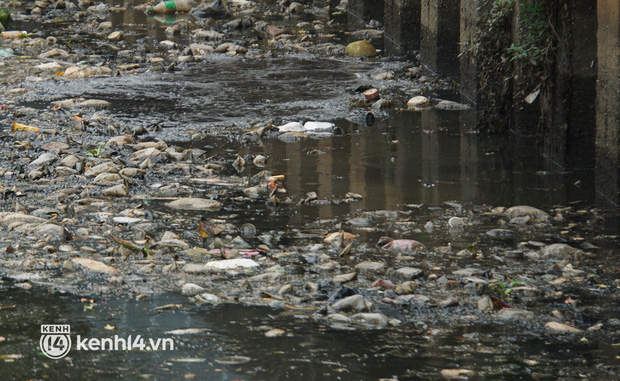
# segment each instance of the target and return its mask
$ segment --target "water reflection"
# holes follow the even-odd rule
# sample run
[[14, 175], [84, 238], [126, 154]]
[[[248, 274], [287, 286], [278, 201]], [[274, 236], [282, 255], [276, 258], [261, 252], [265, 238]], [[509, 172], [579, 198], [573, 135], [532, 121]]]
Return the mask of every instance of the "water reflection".
[[[418, 328], [409, 323], [405, 329], [375, 330], [338, 330], [318, 325], [307, 315], [268, 308], [227, 305], [216, 307], [184, 307], [175, 311], [154, 311], [155, 307], [173, 303], [184, 303], [185, 297], [173, 295], [159, 296], [141, 301], [97, 300], [93, 309], [85, 309], [79, 297], [3, 288], [0, 292], [5, 307], [0, 311], [3, 321], [0, 331], [0, 337], [7, 338], [0, 347], [0, 357], [4, 362], [0, 369], [1, 379], [78, 379], [107, 380], [115, 379], [304, 380], [374, 380], [396, 376], [400, 379], [435, 379], [441, 369], [465, 368], [493, 378], [529, 378], [532, 372], [557, 376], [576, 369], [584, 375], [606, 377], [610, 375], [599, 368], [601, 363], [613, 364], [618, 351], [604, 340], [593, 342], [576, 341], [569, 346], [560, 336], [536, 335], [515, 324], [483, 321], [472, 323], [466, 316], [449, 318], [439, 312], [432, 319], [437, 326], [451, 328], [427, 330], [423, 324]], [[76, 349], [77, 334], [83, 337], [96, 338], [123, 337], [140, 335], [144, 338], [175, 338], [175, 351], [85, 351]], [[49, 360], [38, 353], [39, 325], [47, 323], [71, 324], [73, 345], [69, 357], [59, 360]], [[229, 356], [249, 356], [249, 361], [236, 364], [227, 364], [219, 360]], [[173, 335], [167, 331], [197, 327], [201, 332], [188, 335]], [[276, 338], [265, 338], [265, 332], [273, 328], [283, 329], [287, 334]], [[103, 328], [108, 324], [115, 326], [113, 331]], [[513, 328], [517, 329], [514, 335], [506, 332]], [[5, 308], [13, 302], [15, 308]], [[25, 310], [31, 317], [25, 320]]]
[[[97, 301], [93, 309], [86, 309], [78, 297], [35, 293], [13, 289], [1, 289], [0, 293], [5, 301], [15, 303], [17, 308], [2, 310], [4, 324], [0, 328], [0, 336], [11, 339], [2, 345], [1, 355], [16, 354], [15, 366], [0, 366], [0, 376], [4, 379], [21, 379], [29, 377], [57, 379], [79, 378], [104, 379], [176, 379], [189, 378], [221, 380], [242, 379], [269, 380], [281, 379], [300, 380], [320, 380], [346, 378], [369, 380], [404, 372], [413, 365], [402, 361], [402, 357], [414, 358], [406, 353], [408, 344], [417, 353], [416, 347], [425, 340], [413, 337], [399, 339], [399, 356], [377, 355], [391, 339], [379, 331], [361, 331], [353, 334], [349, 331], [326, 330], [306, 318], [300, 320], [266, 307], [246, 307], [226, 305], [215, 308], [184, 307], [177, 311], [156, 312], [152, 308], [171, 303], [185, 303], [185, 298], [172, 295], [160, 296], [140, 302], [120, 300]], [[86, 351], [77, 349], [77, 335], [90, 338], [109, 338], [117, 335], [122, 338], [142, 336], [145, 340], [172, 337], [175, 342], [175, 351]], [[50, 360], [38, 354], [39, 324], [71, 324], [73, 346], [68, 357], [60, 360]], [[263, 332], [272, 327], [281, 327], [288, 332], [288, 336], [272, 339], [266, 339]], [[226, 364], [217, 360], [226, 356], [247, 356], [251, 361], [241, 364]], [[172, 335], [165, 332], [194, 327], [203, 331], [190, 335]], [[37, 319], [23, 320], [23, 309], [28, 309]], [[112, 331], [103, 328], [108, 324], [116, 328]], [[424, 366], [421, 361], [416, 367]]]
[[[273, 138], [263, 140], [262, 145], [241, 146], [236, 140], [216, 141], [211, 150], [229, 159], [238, 153], [262, 153], [269, 157], [268, 170], [287, 175], [285, 185], [292, 197], [316, 190], [320, 198], [341, 198], [349, 191], [365, 195], [358, 203], [289, 208], [279, 226], [300, 227], [315, 219], [339, 218], [363, 210], [403, 210], [410, 204], [439, 205], [445, 201], [495, 205], [527, 204], [545, 209], [577, 202], [593, 205], [592, 172], [562, 172], [549, 167], [539, 155], [536, 139], [471, 134], [476, 119], [475, 112], [402, 112], [368, 127], [337, 119], [349, 111], [332, 103], [370, 70], [368, 66], [290, 59], [248, 62], [216, 61], [198, 64], [180, 73], [78, 81], [56, 87], [52, 84], [44, 85], [53, 99], [80, 95], [111, 100], [114, 104], [108, 114], [131, 123], [165, 122], [174, 136], [188, 129], [209, 130], [216, 122], [227, 123], [276, 117], [284, 119], [335, 119], [347, 135], [285, 143]], [[567, 365], [594, 373], [595, 361], [579, 363], [552, 338], [535, 337], [522, 326], [518, 336], [506, 335], [507, 327], [440, 321], [436, 325], [451, 328], [448, 333], [431, 336], [409, 324], [401, 331], [338, 331], [316, 325], [306, 316], [296, 317], [267, 308], [224, 306], [216, 308], [188, 307], [176, 312], [153, 312], [152, 308], [169, 303], [187, 304], [187, 298], [172, 294], [143, 301], [109, 301], [87, 311], [77, 298], [2, 289], [3, 305], [16, 304], [15, 309], [2, 310], [0, 336], [10, 339], [0, 347], [3, 354], [24, 354], [14, 362], [0, 368], [0, 378], [85, 378], [100, 379], [129, 378], [162, 378], [235, 379], [377, 379], [381, 377], [436, 378], [439, 368], [470, 367], [499, 378], [531, 376], [531, 370], [522, 363], [523, 353], [538, 359], [540, 371], [560, 376]], [[179, 349], [173, 353], [72, 353], [71, 360], [48, 362], [37, 353], [38, 323], [69, 322], [77, 333], [109, 337], [105, 324], [117, 326], [115, 333], [161, 337], [165, 331], [182, 328], [206, 328], [203, 334], [178, 338]], [[244, 355], [253, 359], [244, 365], [221, 365], [214, 360], [225, 355]], [[600, 349], [578, 342], [568, 349], [600, 360]], [[268, 341], [261, 326], [284, 328], [291, 335]], [[149, 23], [144, 15], [122, 21]], [[205, 359], [201, 362], [184, 362], [177, 359]], [[615, 357], [605, 358], [610, 364]]]
[[[420, 113], [404, 112], [369, 127], [352, 124], [341, 120], [339, 124], [350, 134], [323, 139], [284, 143], [274, 139], [264, 140], [264, 148], [249, 150], [270, 156], [269, 167], [273, 172], [287, 174], [286, 187], [292, 196], [315, 190], [321, 199], [343, 198], [348, 191], [364, 195], [364, 199], [358, 203], [332, 206], [319, 206], [316, 218], [331, 218], [343, 213], [352, 213], [358, 210], [402, 210], [409, 204], [438, 205], [446, 201], [507, 206], [521, 204], [533, 205], [543, 208], [577, 202], [588, 204], [593, 203], [592, 172], [562, 172], [548, 168], [547, 163], [539, 156], [536, 139], [482, 136], [470, 132], [471, 126], [466, 123], [473, 111], [461, 112], [428, 111]], [[318, 151], [326, 154], [310, 154]]]

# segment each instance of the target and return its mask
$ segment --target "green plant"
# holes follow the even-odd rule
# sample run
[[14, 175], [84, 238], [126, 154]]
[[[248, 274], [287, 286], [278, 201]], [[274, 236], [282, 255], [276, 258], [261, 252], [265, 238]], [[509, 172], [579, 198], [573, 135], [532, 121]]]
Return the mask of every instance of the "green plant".
[[479, 101], [485, 110], [481, 116], [480, 127], [489, 131], [504, 132], [513, 127], [515, 122], [512, 117], [515, 103], [523, 99], [534, 90], [534, 86], [541, 88], [544, 94], [547, 88], [546, 84], [541, 82], [549, 81], [556, 58], [554, 54], [558, 38], [553, 25], [557, 23], [558, 3], [543, 0], [479, 0], [478, 10], [479, 19], [469, 38], [462, 45], [462, 54], [470, 56], [476, 67]]
[[512, 61], [520, 61], [525, 63], [529, 63], [535, 66], [543, 62], [547, 57], [551, 47], [551, 35], [550, 31], [551, 27], [547, 19], [547, 10], [542, 5], [540, 0], [531, 0], [529, 1], [523, 1], [520, 5], [520, 9], [518, 35], [518, 42], [512, 44], [507, 50]]
[[512, 41], [511, 32], [515, 8], [515, 0], [496, 0], [491, 3], [491, 8], [486, 17], [482, 18], [480, 31], [469, 44], [468, 50], [476, 57], [483, 66], [495, 63], [509, 70], [510, 62], [519, 61], [523, 63], [530, 63], [535, 66], [544, 61], [551, 49], [551, 26], [548, 20], [548, 11], [542, 4], [541, 0], [524, 0], [520, 3], [519, 8], [516, 41]]
[[97, 149], [88, 149], [88, 151], [87, 155], [91, 156], [98, 157], [100, 156], [102, 147], [106, 144], [103, 142], [99, 142], [98, 145]]
[[491, 284], [491, 286], [495, 291], [498, 295], [507, 296], [509, 296], [511, 292], [512, 292], [514, 287], [521, 285], [523, 283], [517, 280], [513, 280], [515, 281], [507, 282], [496, 282]]
[[478, 250], [477, 251], [476, 244], [474, 243], [467, 246], [466, 249], [467, 250], [474, 254], [477, 254]]

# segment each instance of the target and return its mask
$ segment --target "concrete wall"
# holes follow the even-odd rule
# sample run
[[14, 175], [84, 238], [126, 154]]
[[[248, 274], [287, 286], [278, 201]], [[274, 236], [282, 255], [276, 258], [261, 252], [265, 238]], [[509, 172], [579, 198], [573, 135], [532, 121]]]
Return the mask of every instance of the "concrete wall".
[[592, 126], [595, 118], [595, 105], [597, 72], [596, 67], [597, 45], [597, 11], [595, 2], [571, 1], [559, 10], [555, 30], [559, 37], [557, 41], [554, 76], [550, 82], [545, 99], [546, 104], [542, 105], [546, 119], [544, 125], [546, 137], [544, 147], [545, 154], [555, 163], [562, 167], [573, 168], [594, 168], [595, 159], [595, 130]]
[[[542, 97], [537, 97], [531, 104], [525, 100], [528, 95], [536, 91], [541, 87], [543, 80], [532, 76], [529, 62], [516, 60], [513, 64], [513, 70], [511, 74], [512, 88], [512, 120], [511, 127], [515, 133], [521, 136], [533, 136], [540, 132], [541, 107], [540, 103]], [[528, 0], [515, 0], [513, 11], [512, 30], [512, 42], [518, 45], [522, 45], [521, 36], [523, 33], [520, 24], [522, 16], [520, 10], [522, 3]]]
[[[482, 71], [469, 49], [480, 29], [480, 22], [489, 12], [493, 2], [489, 0], [373, 0], [350, 0], [348, 9], [356, 18], [367, 22], [372, 19], [385, 21], [386, 54], [397, 51], [387, 47], [391, 44], [410, 52], [419, 50], [422, 64], [437, 74], [457, 78], [460, 72], [460, 90], [473, 102], [487, 103], [490, 98], [499, 100], [496, 105], [478, 104], [483, 107], [499, 107], [494, 111], [502, 120], [498, 120], [504, 129], [511, 128], [516, 134], [541, 136], [541, 150], [549, 160], [563, 168], [580, 169], [596, 168], [596, 185], [601, 194], [616, 204], [620, 203], [620, 0], [547, 0], [549, 19], [553, 24], [553, 48], [548, 51], [550, 65], [537, 77], [525, 63], [514, 63], [510, 70], [494, 76]], [[529, 4], [527, 0], [515, 0], [511, 30], [504, 31], [507, 41], [519, 42], [520, 3]], [[495, 90], [502, 89], [496, 94], [481, 94], [484, 81], [496, 83]], [[525, 96], [539, 88], [540, 94], [533, 103], [525, 102]]]
[[383, 22], [384, 12], [384, 0], [349, 0], [347, 6], [347, 11], [349, 15], [354, 17], [349, 17], [349, 22], [358, 25], [362, 26], [371, 20], [375, 20]]
[[460, 12], [460, 57], [459, 62], [460, 68], [461, 84], [460, 88], [461, 92], [469, 98], [473, 103], [478, 103], [478, 91], [479, 87], [478, 64], [476, 59], [470, 51], [471, 45], [476, 35], [481, 11], [480, 6], [481, 2], [478, 0], [462, 0]]
[[598, 48], [598, 63], [596, 93], [596, 182], [598, 191], [608, 200], [620, 206], [620, 23], [620, 0], [597, 0], [598, 28], [597, 36]]
[[456, 4], [454, 0], [421, 0], [421, 34], [420, 51], [422, 62], [429, 69], [441, 75], [456, 76], [459, 71], [459, 64], [458, 60], [459, 46], [460, 21], [459, 19], [460, 7]]
[[384, 27], [386, 39], [386, 44], [393, 44], [394, 48], [411, 51], [419, 49], [420, 43], [420, 0], [385, 0], [384, 15]]

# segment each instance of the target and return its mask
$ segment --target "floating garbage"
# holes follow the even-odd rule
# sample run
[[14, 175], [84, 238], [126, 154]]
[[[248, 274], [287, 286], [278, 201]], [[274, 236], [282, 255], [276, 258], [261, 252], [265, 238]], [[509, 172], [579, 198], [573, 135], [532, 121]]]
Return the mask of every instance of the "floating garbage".
[[208, 4], [202, 4], [194, 10], [193, 15], [194, 17], [203, 19], [211, 17], [212, 18], [220, 17], [225, 15], [228, 13], [227, 9], [222, 0], [215, 0]]
[[464, 226], [464, 220], [459, 217], [451, 217], [448, 222], [448, 225], [453, 228], [460, 228]]
[[186, 198], [181, 198], [167, 203], [166, 206], [173, 209], [182, 210], [202, 210], [215, 211], [220, 210], [221, 206], [220, 202], [213, 200], [207, 199], [193, 198], [190, 197]]
[[327, 134], [331, 135], [336, 128], [335, 124], [330, 122], [309, 121], [304, 124], [297, 122], [293, 122], [289, 123], [276, 127], [279, 131], [285, 133], [279, 136], [281, 137], [287, 134], [294, 134], [298, 133], [304, 136], [308, 136], [305, 133], [314, 135]]
[[115, 223], [120, 224], [129, 225], [141, 222], [144, 222], [149, 221], [141, 218], [137, 218], [120, 216], [118, 217], [113, 217], [112, 220]]
[[242, 364], [251, 361], [250, 357], [234, 355], [232, 356], [226, 356], [215, 359], [215, 362], [220, 363], [218, 364], [235, 365]]
[[256, 227], [252, 224], [250, 223], [246, 223], [241, 226], [240, 231], [241, 234], [243, 238], [250, 238], [255, 236], [257, 232], [257, 231]]
[[335, 126], [336, 125], [330, 122], [319, 122], [309, 121], [311, 122], [306, 122], [303, 127], [305, 131], [332, 131], [334, 128]]
[[185, 335], [198, 334], [204, 332], [208, 331], [207, 330], [206, 328], [187, 328], [185, 329], [177, 329], [164, 332], [164, 334], [173, 335]]
[[280, 132], [302, 132], [304, 131], [304, 127], [301, 123], [297, 122], [291, 122], [277, 127]]
[[257, 166], [258, 167], [264, 167], [266, 162], [266, 157], [262, 155], [257, 155], [253, 160], [253, 164]]
[[375, 88], [371, 88], [363, 92], [363, 94], [368, 101], [374, 101], [379, 99], [380, 97], [379, 91]]
[[169, 360], [173, 362], [192, 363], [197, 363], [204, 362], [207, 360], [204, 358], [172, 358]]
[[10, 57], [14, 57], [13, 50], [9, 48], [0, 48], [0, 58]]
[[0, 37], [4, 39], [13, 39], [25, 37], [27, 36], [27, 32], [25, 31], [4, 31], [0, 33]]
[[536, 218], [544, 219], [548, 219], [550, 218], [549, 214], [539, 209], [530, 206], [524, 205], [520, 205], [518, 206], [514, 206], [506, 210], [505, 213], [512, 216], [528, 216]]
[[232, 259], [216, 261], [207, 262], [204, 266], [211, 270], [223, 270], [241, 268], [252, 268], [260, 266], [258, 263], [250, 259], [244, 258], [238, 259]]
[[345, 52], [347, 55], [361, 57], [373, 57], [377, 55], [377, 52], [373, 45], [367, 41], [363, 40], [351, 43], [346, 47]]
[[368, 112], [364, 111], [362, 112], [357, 112], [353, 114], [348, 116], [347, 119], [348, 120], [354, 123], [366, 126], [372, 126], [375, 122], [375, 116], [372, 112]]
[[447, 100], [441, 100], [435, 107], [436, 109], [443, 110], [447, 110], [460, 111], [469, 109], [470, 107], [469, 105]]
[[165, 1], [147, 9], [147, 13], [151, 14], [156, 13], [167, 13], [184, 12], [188, 12], [192, 9], [193, 5], [193, 1], [189, 0], [168, 0], [170, 1]]
[[414, 252], [418, 250], [424, 250], [424, 245], [416, 240], [406, 239], [397, 239], [393, 240], [382, 246], [382, 248], [387, 249], [391, 249], [404, 252]]
[[407, 107], [410, 109], [415, 110], [419, 110], [427, 107], [430, 106], [430, 101], [427, 97], [421, 96], [415, 96], [410, 99], [407, 103]]
[[40, 131], [44, 131], [45, 130], [38, 127], [34, 127], [19, 123], [15, 122], [13, 122], [12, 126], [12, 130], [15, 131], [32, 131], [36, 132]]
[[[261, 254], [261, 252], [257, 250], [251, 249], [238, 249], [226, 250], [222, 251], [221, 249], [213, 249], [208, 252], [213, 255], [220, 255], [223, 253], [224, 258], [232, 256], [233, 250], [237, 257], [240, 256], [246, 258], [250, 258]], [[238, 264], [230, 264], [235, 266], [231, 268], [240, 267], [252, 267], [250, 266], [245, 266], [242, 262], [241, 264], [237, 263]], [[221, 264], [224, 266], [228, 266], [228, 264]], [[236, 259], [234, 258], [228, 258], [231, 259]], [[248, 262], [248, 264], [252, 264]]]

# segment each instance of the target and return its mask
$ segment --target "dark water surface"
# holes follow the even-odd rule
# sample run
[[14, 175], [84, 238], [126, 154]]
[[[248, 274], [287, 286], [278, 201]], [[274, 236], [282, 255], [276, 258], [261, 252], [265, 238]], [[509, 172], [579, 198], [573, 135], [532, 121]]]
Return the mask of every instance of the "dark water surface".
[[[525, 204], [545, 209], [559, 205], [595, 206], [591, 173], [552, 171], [538, 154], [535, 140], [507, 137], [489, 137], [471, 133], [474, 111], [399, 112], [368, 127], [329, 115], [346, 114], [334, 104], [341, 104], [341, 89], [356, 85], [357, 73], [370, 70], [366, 67], [340, 66], [339, 82], [330, 80], [334, 62], [317, 62], [295, 59], [278, 59], [267, 64], [260, 61], [211, 64], [201, 64], [175, 75], [147, 75], [126, 79], [103, 79], [76, 84], [45, 85], [52, 97], [81, 96], [111, 100], [113, 104], [108, 114], [129, 122], [149, 124], [165, 122], [164, 138], [180, 138], [180, 144], [209, 149], [212, 154], [225, 157], [261, 153], [268, 157], [268, 170], [287, 175], [284, 184], [291, 197], [315, 190], [320, 198], [337, 199], [352, 191], [364, 195], [364, 199], [354, 204], [291, 207], [278, 214], [260, 206], [253, 207], [252, 222], [261, 226], [261, 212], [271, 229], [302, 228], [316, 220], [341, 218], [365, 210], [409, 210], [414, 203], [440, 207], [445, 201], [466, 204], [510, 205]], [[549, 380], [562, 375], [565, 369], [583, 368], [590, 377], [600, 373], [598, 367], [616, 363], [617, 349], [609, 342], [583, 343], [575, 339], [568, 347], [563, 339], [531, 333], [522, 324], [485, 321], [470, 322], [465, 311], [442, 318], [442, 312], [433, 312], [432, 324], [426, 310], [414, 311], [414, 319], [401, 328], [381, 330], [337, 330], [320, 325], [307, 315], [264, 307], [237, 306], [199, 307], [188, 305], [186, 296], [162, 295], [143, 301], [102, 299], [90, 310], [75, 296], [61, 296], [40, 290], [21, 291], [6, 283], [1, 292], [3, 308], [0, 329], [2, 355], [18, 354], [18, 358], [6, 358], [0, 372], [2, 378], [180, 379], [251, 380], [373, 380], [395, 376], [399, 379], [434, 379], [443, 368], [469, 368], [500, 379], [530, 379], [533, 373]], [[263, 139], [261, 144], [242, 145], [232, 136], [237, 130], [190, 144], [186, 130], [210, 129], [220, 132], [229, 121], [262, 120], [271, 117], [287, 120], [332, 120], [344, 131], [343, 135], [286, 143], [274, 138]], [[144, 338], [174, 338], [174, 351], [73, 351], [63, 360], [48, 360], [38, 350], [39, 324], [70, 323], [75, 346], [76, 335], [100, 338], [140, 334]], [[237, 69], [242, 76], [259, 71], [263, 77], [253, 76], [252, 88], [264, 87], [273, 103], [258, 101], [242, 82], [205, 80], [215, 72], [233, 77]], [[320, 101], [305, 91], [297, 91], [300, 69], [322, 93]], [[187, 328], [205, 329], [200, 333], [178, 336], [164, 332]], [[157, 312], [152, 308], [171, 303], [184, 305], [180, 310]], [[264, 333], [271, 328], [285, 329], [285, 337], [265, 338]], [[242, 364], [226, 364], [226, 356], [246, 356]], [[442, 236], [425, 235], [425, 243], [442, 244]], [[303, 99], [313, 107], [296, 108], [290, 99]], [[282, 69], [292, 75], [269, 85]], [[245, 213], [243, 206], [235, 206], [228, 212]], [[612, 233], [616, 228], [613, 223], [606, 228]], [[115, 327], [114, 331], [104, 329], [107, 324]]]
[[[109, 100], [113, 106], [105, 113], [129, 125], [164, 126], [160, 136], [170, 142], [201, 148], [225, 158], [260, 153], [268, 157], [267, 170], [287, 176], [284, 185], [291, 197], [315, 190], [320, 199], [340, 199], [349, 191], [364, 195], [358, 203], [293, 207], [269, 221], [275, 229], [301, 228], [315, 220], [344, 218], [361, 211], [409, 210], [415, 205], [440, 206], [445, 202], [496, 206], [529, 205], [546, 210], [556, 206], [575, 205], [586, 209], [597, 206], [591, 171], [558, 171], [541, 158], [536, 139], [477, 135], [473, 131], [476, 111], [395, 112], [369, 126], [350, 122], [347, 98], [353, 96], [352, 89], [370, 81], [371, 76], [398, 65], [390, 62], [348, 62], [304, 56], [264, 59], [243, 59], [218, 56], [171, 73], [155, 73], [81, 81], [38, 84], [47, 97], [37, 101], [45, 107], [48, 101], [78, 96]], [[524, 324], [479, 320], [472, 324], [465, 311], [447, 314], [435, 312], [430, 322], [426, 310], [413, 310], [414, 319], [402, 327], [379, 330], [336, 330], [317, 323], [306, 314], [269, 308], [232, 305], [201, 307], [188, 305], [186, 297], [172, 294], [143, 300], [95, 300], [94, 306], [74, 295], [58, 295], [38, 287], [25, 292], [5, 281], [0, 287], [0, 379], [125, 379], [294, 380], [376, 380], [380, 378], [435, 379], [442, 368], [474, 369], [494, 379], [552, 379], [575, 376], [577, 368], [592, 379], [603, 373], [601, 369], [618, 365], [618, 346], [604, 339], [585, 343], [575, 336], [570, 345], [556, 336], [537, 334]], [[70, 324], [75, 345], [76, 336], [99, 338], [134, 335], [147, 339], [174, 338], [174, 351], [73, 351], [62, 360], [48, 360], [39, 351], [40, 324]], [[340, 135], [288, 143], [268, 137], [259, 144], [242, 145], [235, 137], [252, 122], [269, 119], [280, 122], [314, 120], [335, 122], [344, 132]], [[154, 20], [141, 17], [131, 19], [138, 33], [145, 33]], [[218, 132], [202, 141], [188, 142], [191, 131]], [[174, 335], [165, 332], [185, 328], [205, 329], [192, 335]], [[617, 218], [609, 218], [604, 230], [609, 234], [618, 234]], [[266, 338], [264, 333], [273, 327], [286, 330], [284, 337]], [[183, 305], [180, 310], [156, 312], [153, 308], [171, 303]], [[243, 356], [236, 365], [226, 356]], [[244, 214], [243, 205], [228, 211]], [[114, 16], [115, 27], [124, 25], [118, 16]], [[600, 302], [618, 303], [612, 298]], [[116, 330], [104, 329], [108, 323]]]
[[[158, 136], [169, 142], [206, 149], [210, 153], [228, 156], [260, 153], [268, 157], [269, 171], [287, 173], [286, 187], [293, 194], [315, 190], [321, 196], [343, 196], [348, 190], [368, 196], [355, 208], [370, 209], [395, 209], [410, 203], [438, 204], [447, 201], [495, 205], [525, 204], [543, 208], [570, 204], [595, 205], [592, 171], [562, 171], [551, 165], [540, 155], [537, 139], [511, 136], [487, 136], [474, 133], [477, 111], [398, 111], [387, 117], [380, 117], [370, 126], [350, 122], [348, 99], [354, 97], [352, 90], [379, 71], [369, 63], [352, 64], [333, 60], [313, 60], [301, 57], [240, 60], [226, 57], [203, 62], [176, 73], [152, 74], [43, 84], [47, 99], [55, 100], [78, 96], [108, 100], [113, 104], [108, 113], [129, 126], [161, 124], [165, 128]], [[286, 143], [276, 139], [265, 139], [258, 145], [242, 146], [237, 142], [245, 127], [250, 128], [250, 123], [274, 119], [280, 122], [317, 120], [335, 122], [345, 133], [325, 138]], [[214, 132], [221, 135], [204, 142], [188, 143], [190, 134], [197, 131]]]
[[[156, 312], [152, 308], [171, 303], [185, 304], [186, 297], [166, 295], [139, 302], [116, 300], [96, 301], [95, 306], [74, 296], [51, 295], [39, 290], [25, 291], [3, 286], [0, 291], [3, 302], [1, 314], [0, 338], [9, 338], [0, 344], [2, 365], [0, 375], [4, 379], [147, 379], [272, 380], [374, 380], [395, 376], [399, 379], [435, 379], [441, 369], [462, 367], [485, 373], [493, 379], [531, 379], [533, 372], [543, 379], [554, 379], [562, 374], [571, 375], [576, 366], [591, 377], [606, 374], [598, 367], [606, 367], [617, 362], [618, 350], [609, 342], [592, 343], [576, 342], [568, 346], [556, 336], [531, 334], [514, 323], [469, 323], [467, 318], [453, 320], [447, 329], [427, 329], [423, 323], [403, 329], [375, 330], [336, 330], [319, 325], [305, 317], [264, 307], [243, 307], [231, 305], [216, 307], [183, 307], [179, 310]], [[146, 351], [89, 351], [76, 349], [77, 334], [84, 338], [142, 337], [148, 345], [148, 339], [169, 338], [174, 340], [174, 350]], [[49, 360], [37, 349], [40, 336], [39, 323], [71, 324], [73, 346], [69, 355], [61, 360]], [[265, 331], [278, 327], [288, 332], [283, 337], [265, 338]], [[199, 333], [179, 335], [167, 332], [188, 327], [200, 329]], [[518, 335], [506, 334], [510, 329], [519, 329]], [[104, 329], [107, 324], [114, 326], [114, 330]]]

